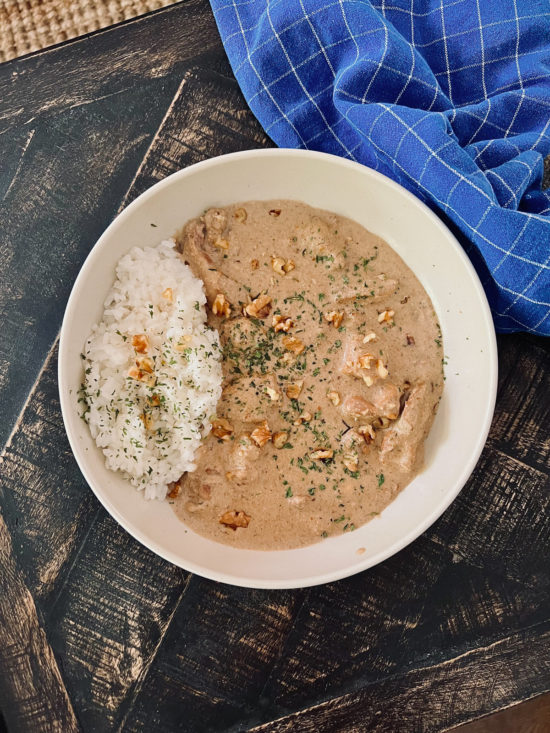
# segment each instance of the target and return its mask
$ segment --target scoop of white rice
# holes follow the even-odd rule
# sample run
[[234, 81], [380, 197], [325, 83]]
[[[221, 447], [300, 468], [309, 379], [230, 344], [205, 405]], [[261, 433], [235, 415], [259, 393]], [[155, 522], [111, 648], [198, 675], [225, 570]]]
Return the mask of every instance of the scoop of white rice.
[[135, 248], [120, 260], [116, 269], [117, 278], [104, 304], [105, 309], [102, 322], [94, 327], [86, 342], [83, 355], [85, 376], [81, 394], [86, 410], [84, 417], [89, 425], [92, 436], [103, 452], [109, 469], [122, 471], [138, 489], [144, 489], [146, 498], [165, 498], [168, 485], [196, 467], [193, 458], [202, 438], [210, 429], [209, 417], [214, 414], [221, 392], [221, 356], [217, 332], [206, 325], [205, 297], [201, 280], [195, 277], [174, 248], [174, 241], [165, 241], [154, 248]]

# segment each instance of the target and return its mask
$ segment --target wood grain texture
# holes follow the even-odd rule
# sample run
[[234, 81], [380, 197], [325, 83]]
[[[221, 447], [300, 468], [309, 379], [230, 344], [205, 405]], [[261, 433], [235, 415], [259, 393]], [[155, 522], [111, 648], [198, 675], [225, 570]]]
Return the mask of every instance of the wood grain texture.
[[534, 695], [545, 689], [550, 675], [550, 624], [546, 623], [543, 627], [517, 634], [488, 647], [482, 647], [441, 665], [411, 671], [400, 677], [386, 679], [343, 697], [336, 697], [325, 703], [269, 723], [249, 729], [251, 733], [290, 733], [296, 731], [303, 733], [384, 733], [399, 731], [419, 731], [433, 733], [448, 730], [458, 722], [464, 722], [476, 716], [479, 710], [506, 706], [517, 695], [519, 687], [528, 683]]
[[50, 731], [57, 733], [71, 733], [79, 730], [71, 703], [65, 689], [56, 660], [40, 624], [32, 596], [24, 584], [19, 570], [13, 556], [9, 531], [0, 515], [0, 666], [2, 677], [0, 688], [0, 704], [11, 730]]
[[501, 340], [501, 346], [506, 342], [507, 349], [501, 348], [499, 356], [502, 376], [499, 394], [499, 408], [492, 426], [490, 439], [506, 453], [513, 455], [515, 459], [525, 462], [547, 473], [550, 466], [550, 434], [547, 401], [537, 396], [550, 394], [550, 374], [547, 366], [550, 356], [548, 340], [539, 339], [535, 341], [528, 340], [524, 337], [509, 338], [505, 337]]
[[[215, 154], [272, 145], [245, 104], [225, 58], [207, 2], [188, 2], [146, 19], [34, 57], [0, 69], [0, 149], [5, 153], [0, 171], [0, 253], [5, 264], [0, 287], [7, 339], [0, 340], [0, 399], [5, 437], [16, 425], [1, 455], [0, 503], [13, 571], [9, 576], [0, 563], [0, 581], [34, 606], [33, 624], [51, 662], [43, 672], [33, 648], [3, 647], [7, 665], [30, 664], [44, 688], [73, 709], [83, 731], [241, 731], [246, 730], [438, 731], [549, 689], [550, 495], [548, 456], [548, 343], [529, 336], [499, 337], [501, 369], [497, 410], [487, 446], [467, 486], [442, 518], [417, 541], [382, 565], [341, 582], [305, 590], [270, 592], [231, 588], [188, 575], [141, 547], [104, 512], [81, 478], [64, 435], [57, 395], [55, 349], [45, 360], [56, 335], [72, 280], [91, 245], [118, 209], [171, 172]], [[14, 692], [20, 673], [0, 678], [0, 708], [26, 711]], [[56, 717], [46, 712], [37, 726], [20, 725], [6, 712], [9, 730], [47, 731]], [[19, 623], [9, 616], [7, 633], [17, 637]]]
[[160, 11], [150, 18], [140, 18], [114, 28], [101, 31], [60, 47], [42, 51], [27, 58], [0, 65], [0, 132], [32, 122], [44, 116], [51, 117], [69, 109], [95, 103], [103, 98], [115, 99], [118, 94], [131, 91], [138, 97], [143, 83], [154, 80], [161, 81], [170, 76], [181, 77], [190, 59], [222, 46], [208, 0], [184, 0], [176, 6]]
[[[88, 491], [84, 493], [61, 426], [55, 381], [56, 363], [55, 352], [43, 373], [4, 456], [9, 513], [14, 522], [12, 533], [17, 537], [33, 588], [46, 616], [49, 633], [67, 679], [68, 688], [84, 725], [92, 730], [107, 730], [126, 717], [125, 706], [131, 703], [152, 660], [187, 584], [180, 570], [148, 554], [99, 509]], [[219, 56], [213, 59], [209, 70], [196, 68], [186, 73], [173, 107], [181, 116], [176, 130], [171, 115], [160, 130], [126, 200], [173, 170], [214, 153], [207, 145], [228, 143], [236, 150], [267, 141], [253, 117], [244, 107], [236, 82], [211, 69], [224, 64]], [[51, 544], [42, 549], [40, 562], [31, 561], [35, 540], [44, 540], [40, 527], [52, 526]], [[214, 106], [206, 104], [216, 81], [225, 102]], [[50, 452], [62, 446], [68, 461], [60, 460], [53, 471]], [[203, 99], [202, 115], [189, 113], [191, 100]], [[192, 146], [189, 142], [209, 127], [213, 136]], [[233, 114], [238, 134], [233, 133], [229, 112]], [[147, 593], [141, 588], [145, 578], [150, 579]], [[43, 429], [47, 425], [54, 427], [53, 433]], [[103, 583], [108, 577], [108, 590]]]
[[474, 722], [468, 723], [452, 730], [451, 733], [547, 733], [550, 729], [550, 694], [538, 696], [524, 703], [514, 705], [498, 713], [484, 717]]
[[0, 135], [0, 156], [6, 155], [8, 166], [0, 166], [0, 188], [4, 193], [0, 206], [0, 305], [3, 335], [0, 344], [0, 445], [4, 445], [17, 417], [59, 330], [66, 301], [75, 278], [86, 256], [98, 237], [114, 216], [131, 179], [169, 102], [159, 91], [160, 83], [142, 86], [142, 95], [138, 97], [130, 91], [109, 100], [100, 100], [96, 104], [68, 111], [56, 117], [42, 120], [34, 127], [27, 126], [15, 134]]
[[255, 148], [273, 147], [272, 143], [247, 107], [235, 79], [229, 77], [230, 68], [221, 62], [219, 55], [214, 55], [206, 66], [198, 65], [192, 67], [185, 73], [181, 85], [153, 142], [124, 200], [125, 206], [148, 188], [175, 171], [216, 155]]

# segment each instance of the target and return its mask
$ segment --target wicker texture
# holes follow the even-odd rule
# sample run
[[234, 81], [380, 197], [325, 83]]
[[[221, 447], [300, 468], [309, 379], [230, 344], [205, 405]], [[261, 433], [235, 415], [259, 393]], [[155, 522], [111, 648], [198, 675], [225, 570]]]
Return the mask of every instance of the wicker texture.
[[166, 6], [172, 4], [175, 0], [0, 0], [0, 63], [87, 33], [92, 32]]

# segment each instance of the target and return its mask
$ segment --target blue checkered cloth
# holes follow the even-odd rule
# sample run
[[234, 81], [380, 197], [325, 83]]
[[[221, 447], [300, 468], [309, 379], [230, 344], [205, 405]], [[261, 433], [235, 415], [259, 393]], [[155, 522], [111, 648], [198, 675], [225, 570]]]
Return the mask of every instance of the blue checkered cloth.
[[547, 0], [390, 0], [383, 2], [360, 0], [210, 0], [232, 69], [254, 114], [277, 145], [325, 151], [363, 163], [400, 183], [433, 208], [458, 236], [474, 264], [486, 290], [499, 332], [523, 330], [550, 336], [550, 194], [541, 190], [544, 157], [550, 153], [550, 7]]

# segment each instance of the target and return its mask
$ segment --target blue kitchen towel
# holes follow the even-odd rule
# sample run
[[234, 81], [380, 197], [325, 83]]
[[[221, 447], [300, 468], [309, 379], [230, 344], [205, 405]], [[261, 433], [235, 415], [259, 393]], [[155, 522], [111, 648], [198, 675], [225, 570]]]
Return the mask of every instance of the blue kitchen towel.
[[364, 163], [402, 184], [430, 206], [449, 224], [469, 253], [486, 290], [499, 332], [524, 330], [550, 336], [550, 194], [541, 190], [544, 157], [550, 153], [550, 7], [547, 0], [325, 0], [210, 0], [232, 69], [254, 114], [277, 145], [325, 151]]

